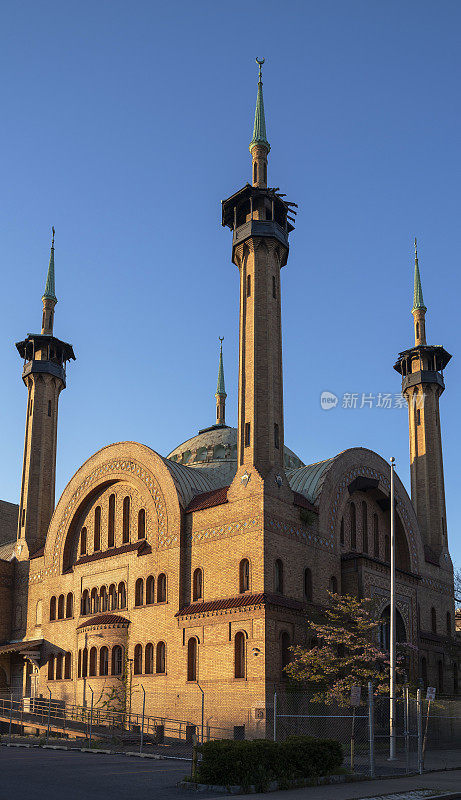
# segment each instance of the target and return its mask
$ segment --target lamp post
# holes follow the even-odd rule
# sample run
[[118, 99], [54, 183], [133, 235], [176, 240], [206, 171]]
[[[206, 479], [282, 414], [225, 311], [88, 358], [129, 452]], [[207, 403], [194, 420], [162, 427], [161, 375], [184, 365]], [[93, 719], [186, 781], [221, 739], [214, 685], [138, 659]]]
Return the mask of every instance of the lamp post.
[[395, 760], [396, 756], [396, 730], [395, 726], [396, 718], [395, 679], [396, 645], [395, 626], [395, 529], [394, 488], [394, 480], [395, 458], [391, 456], [390, 461], [391, 468], [390, 483], [390, 592], [390, 700], [390, 751], [389, 760]]

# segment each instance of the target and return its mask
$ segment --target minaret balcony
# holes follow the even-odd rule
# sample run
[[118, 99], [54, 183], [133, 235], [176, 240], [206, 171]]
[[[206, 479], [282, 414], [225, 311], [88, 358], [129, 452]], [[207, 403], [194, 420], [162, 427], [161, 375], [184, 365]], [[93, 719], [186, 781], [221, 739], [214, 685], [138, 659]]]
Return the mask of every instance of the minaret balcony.
[[404, 393], [407, 389], [416, 385], [431, 384], [436, 384], [441, 388], [441, 392], [444, 392], [445, 386], [443, 376], [440, 372], [425, 370], [414, 372], [407, 375], [402, 378], [402, 390]]
[[42, 373], [51, 375], [60, 379], [63, 383], [65, 389], [66, 383], [66, 376], [65, 363], [62, 365], [49, 360], [31, 360], [24, 364], [22, 376], [23, 380], [32, 373]]
[[288, 235], [288, 231], [282, 227], [279, 223], [274, 220], [261, 220], [252, 219], [233, 229], [233, 247], [252, 237], [265, 237], [274, 238], [280, 242], [287, 250], [289, 246]]

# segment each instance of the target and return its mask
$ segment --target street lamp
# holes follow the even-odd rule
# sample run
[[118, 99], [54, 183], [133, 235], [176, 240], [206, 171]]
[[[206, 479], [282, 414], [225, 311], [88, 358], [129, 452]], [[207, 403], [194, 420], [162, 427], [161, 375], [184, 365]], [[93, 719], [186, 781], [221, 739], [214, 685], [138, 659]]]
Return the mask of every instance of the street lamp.
[[389, 760], [396, 760], [396, 730], [395, 726], [396, 720], [395, 679], [396, 644], [395, 627], [395, 522], [394, 518], [395, 514], [394, 501], [394, 480], [395, 458], [391, 456], [390, 461], [391, 468], [390, 481], [390, 562], [390, 633], [390, 751]]

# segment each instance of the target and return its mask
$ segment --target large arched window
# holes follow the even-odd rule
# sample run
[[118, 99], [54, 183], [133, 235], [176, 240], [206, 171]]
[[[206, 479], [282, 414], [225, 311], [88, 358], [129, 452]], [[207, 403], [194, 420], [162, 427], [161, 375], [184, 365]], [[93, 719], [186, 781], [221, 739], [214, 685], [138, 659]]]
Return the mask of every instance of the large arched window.
[[94, 677], [97, 673], [97, 650], [94, 646], [90, 648], [89, 659], [89, 675]]
[[107, 647], [103, 646], [100, 650], [100, 662], [99, 673], [102, 677], [108, 675], [109, 669], [109, 652]]
[[109, 587], [109, 604], [110, 610], [116, 610], [117, 608], [117, 592], [115, 584], [111, 584]]
[[287, 631], [283, 631], [280, 638], [281, 660], [282, 678], [286, 679], [287, 677], [284, 668], [290, 663], [291, 659], [290, 646], [291, 646], [290, 637]]
[[362, 545], [362, 549], [365, 554], [368, 554], [369, 549], [368, 536], [368, 509], [367, 504], [364, 500], [362, 503], [362, 537], [363, 541]]
[[138, 675], [142, 673], [142, 644], [137, 644], [134, 649], [134, 668], [133, 670], [135, 675]]
[[85, 647], [82, 652], [82, 678], [86, 678], [88, 674], [88, 649]]
[[65, 656], [64, 665], [64, 679], [71, 679], [72, 675], [72, 653], [70, 652], [66, 652]]
[[112, 675], [121, 675], [123, 670], [123, 653], [121, 645], [115, 645], [112, 649]]
[[157, 603], [166, 602], [167, 598], [167, 581], [165, 573], [161, 573], [158, 577], [157, 582]]
[[54, 654], [50, 654], [48, 662], [48, 680], [54, 680], [54, 667], [55, 661]]
[[283, 564], [281, 560], [277, 559], [274, 565], [274, 590], [276, 593], [283, 594], [284, 587]]
[[431, 610], [431, 627], [432, 633], [436, 634], [437, 632], [437, 620], [436, 611], [434, 607], [432, 607]]
[[87, 528], [83, 527], [81, 531], [80, 538], [80, 554], [81, 556], [86, 555], [87, 551]]
[[304, 596], [307, 601], [312, 601], [313, 592], [312, 587], [312, 573], [310, 568], [305, 568], [304, 573]]
[[249, 591], [250, 587], [250, 568], [249, 559], [245, 558], [240, 561], [239, 570], [239, 592], [242, 593]]
[[99, 610], [99, 596], [98, 589], [94, 587], [91, 592], [91, 613], [97, 613]]
[[56, 656], [55, 663], [56, 675], [55, 673], [56, 679], [57, 680], [61, 680], [62, 678], [63, 658], [62, 653], [58, 653]]
[[50, 621], [54, 621], [56, 618], [56, 597], [52, 596], [50, 600]]
[[379, 559], [380, 555], [379, 538], [379, 524], [378, 517], [377, 513], [373, 513], [373, 539], [374, 557]]
[[423, 685], [423, 689], [427, 688], [428, 677], [427, 674], [427, 659], [424, 657], [422, 657], [421, 662], [421, 678]]
[[192, 596], [193, 601], [200, 600], [198, 599], [203, 599], [203, 573], [201, 568], [194, 569], [193, 578], [193, 598]]
[[143, 604], [144, 586], [144, 582], [142, 578], [137, 578], [135, 586], [135, 606], [142, 606]]
[[138, 539], [144, 539], [146, 535], [146, 520], [145, 509], [141, 508], [138, 513]]
[[114, 547], [115, 543], [115, 495], [111, 494], [109, 498], [108, 523], [108, 548]]
[[94, 551], [99, 551], [101, 548], [101, 510], [100, 506], [96, 506], [94, 514]]
[[154, 578], [151, 574], [146, 581], [146, 605], [152, 605], [155, 601], [155, 585]]
[[350, 506], [350, 543], [351, 549], [357, 549], [356, 521], [356, 508], [354, 503], [352, 502]]
[[187, 652], [187, 681], [197, 681], [197, 640], [195, 637], [191, 637], [188, 641]]
[[152, 643], [147, 643], [145, 650], [145, 674], [152, 674], [154, 670], [154, 648]]
[[118, 586], [118, 608], [122, 609], [126, 608], [126, 587], [124, 582], [120, 582]]
[[130, 537], [130, 497], [126, 496], [123, 501], [123, 511], [122, 534], [122, 540], [124, 544], [129, 543]]
[[66, 618], [72, 618], [73, 616], [73, 596], [72, 592], [67, 593], [66, 604]]
[[240, 631], [235, 635], [234, 644], [234, 677], [238, 679], [245, 678], [245, 634]]
[[63, 594], [62, 593], [59, 597], [58, 602], [58, 619], [64, 619], [65, 603], [65, 598]]
[[166, 671], [166, 649], [165, 642], [159, 641], [156, 647], [156, 674], [164, 674]]

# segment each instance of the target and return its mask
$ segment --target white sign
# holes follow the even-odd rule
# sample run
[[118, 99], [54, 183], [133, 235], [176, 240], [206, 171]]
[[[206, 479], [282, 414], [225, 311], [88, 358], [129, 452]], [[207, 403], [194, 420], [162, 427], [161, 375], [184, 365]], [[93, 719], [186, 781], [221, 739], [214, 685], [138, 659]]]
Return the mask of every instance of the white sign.
[[358, 707], [360, 705], [361, 695], [361, 686], [357, 685], [351, 687], [351, 691], [350, 704], [352, 706]]
[[430, 701], [434, 701], [435, 700], [436, 692], [436, 688], [434, 687], [428, 687], [427, 689], [426, 700]]

